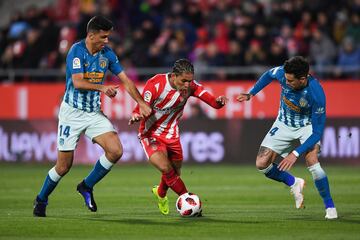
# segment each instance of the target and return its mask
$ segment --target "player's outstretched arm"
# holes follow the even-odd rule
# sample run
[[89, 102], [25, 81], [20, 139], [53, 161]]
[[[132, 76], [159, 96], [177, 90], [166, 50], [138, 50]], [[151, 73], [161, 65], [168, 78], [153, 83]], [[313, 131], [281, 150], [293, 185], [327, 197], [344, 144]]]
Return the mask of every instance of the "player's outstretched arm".
[[242, 93], [238, 95], [236, 99], [237, 99], [237, 101], [241, 102], [245, 101], [249, 101], [253, 95], [248, 93], [249, 94], [243, 93]]
[[149, 105], [144, 101], [138, 90], [133, 82], [128, 78], [126, 74], [122, 71], [117, 75], [123, 83], [126, 90], [133, 99], [138, 103], [139, 109], [139, 114], [142, 118], [150, 115], [152, 110], [151, 109]]

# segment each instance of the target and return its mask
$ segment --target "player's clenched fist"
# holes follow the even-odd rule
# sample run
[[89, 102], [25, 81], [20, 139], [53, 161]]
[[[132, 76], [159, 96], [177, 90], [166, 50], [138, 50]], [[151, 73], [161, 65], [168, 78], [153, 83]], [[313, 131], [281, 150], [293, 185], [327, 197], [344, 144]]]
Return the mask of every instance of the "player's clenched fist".
[[119, 88], [119, 85], [109, 85], [107, 86], [103, 85], [102, 90], [102, 92], [108, 96], [108, 97], [112, 98], [116, 96], [117, 92], [117, 88]]
[[224, 96], [220, 96], [216, 98], [216, 102], [221, 105], [223, 106], [227, 104], [228, 100], [229, 99]]

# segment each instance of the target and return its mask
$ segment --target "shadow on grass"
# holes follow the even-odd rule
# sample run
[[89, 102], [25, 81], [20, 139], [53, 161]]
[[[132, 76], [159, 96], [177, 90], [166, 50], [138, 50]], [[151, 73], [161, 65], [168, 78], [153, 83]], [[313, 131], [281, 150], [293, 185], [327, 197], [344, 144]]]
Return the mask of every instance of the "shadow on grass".
[[165, 226], [163, 225], [172, 226], [178, 226], [180, 222], [184, 226], [188, 225], [189, 226], [193, 226], [197, 223], [202, 224], [200, 223], [215, 224], [261, 224], [268, 223], [274, 221], [261, 221], [248, 219], [246, 220], [241, 220], [219, 219], [204, 216], [200, 217], [185, 218], [179, 217], [172, 217], [160, 219], [160, 218], [155, 219], [137, 218], [119, 218], [109, 217], [108, 215], [102, 216], [103, 215], [98, 215], [95, 217], [88, 218], [84, 217], [63, 217], [63, 219], [75, 220], [94, 221], [108, 223], [114, 223], [134, 225], [142, 225]]

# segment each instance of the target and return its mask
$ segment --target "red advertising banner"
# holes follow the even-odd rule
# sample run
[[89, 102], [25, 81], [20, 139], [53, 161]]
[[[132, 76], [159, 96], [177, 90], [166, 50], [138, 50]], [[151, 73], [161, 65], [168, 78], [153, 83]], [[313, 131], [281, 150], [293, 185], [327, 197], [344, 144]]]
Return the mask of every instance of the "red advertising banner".
[[[191, 106], [198, 103], [209, 118], [225, 118], [229, 119], [234, 118], [256, 119], [269, 118], [273, 118], [277, 116], [280, 96], [280, 85], [276, 82], [272, 83], [259, 93], [250, 102], [240, 103], [236, 101], [236, 97], [239, 93], [248, 92], [254, 83], [249, 81], [243, 82], [219, 82], [203, 83], [206, 89], [217, 95], [224, 95], [229, 98], [229, 102], [222, 110], [216, 110], [199, 101], [197, 98], [191, 98], [184, 110], [184, 118], [191, 116], [192, 112]], [[65, 84], [16, 84], [14, 85], [0, 85], [0, 119], [47, 119], [56, 118], [58, 108], [64, 92]], [[360, 109], [357, 105], [360, 101], [360, 81], [326, 81], [322, 82], [327, 98], [327, 116], [333, 118], [348, 117], [360, 117]], [[135, 103], [122, 87], [120, 88], [116, 97], [112, 99], [102, 95], [102, 109], [107, 116], [113, 119], [128, 119], [135, 105]], [[143, 86], [139, 84], [140, 91]]]
[[[250, 164], [254, 165], [257, 153], [262, 140], [271, 127], [273, 120], [229, 120], [189, 119], [181, 122], [180, 130], [184, 161], [195, 163], [213, 163]], [[30, 121], [18, 120], [0, 120], [0, 162], [55, 162], [57, 158], [57, 120], [34, 120]], [[360, 128], [359, 119], [328, 119], [321, 142], [321, 159], [324, 163], [345, 164], [360, 164]], [[137, 125], [128, 126], [126, 120], [113, 121], [123, 146], [124, 153], [119, 163], [126, 163], [147, 162], [146, 157], [137, 136]], [[103, 150], [86, 137], [82, 136], [75, 152], [74, 164], [92, 164], [103, 154]], [[305, 164], [304, 159], [297, 160], [297, 164]]]

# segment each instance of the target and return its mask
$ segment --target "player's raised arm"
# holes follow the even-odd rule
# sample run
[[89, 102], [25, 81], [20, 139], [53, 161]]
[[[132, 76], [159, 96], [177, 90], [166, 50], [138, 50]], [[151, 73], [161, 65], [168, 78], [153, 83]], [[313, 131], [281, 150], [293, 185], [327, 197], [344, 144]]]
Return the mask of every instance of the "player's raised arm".
[[150, 107], [144, 100], [140, 94], [134, 83], [128, 78], [126, 74], [122, 71], [117, 75], [123, 83], [126, 90], [134, 100], [138, 103], [139, 109], [139, 114], [141, 118], [146, 117], [150, 115], [151, 111], [152, 111]]

